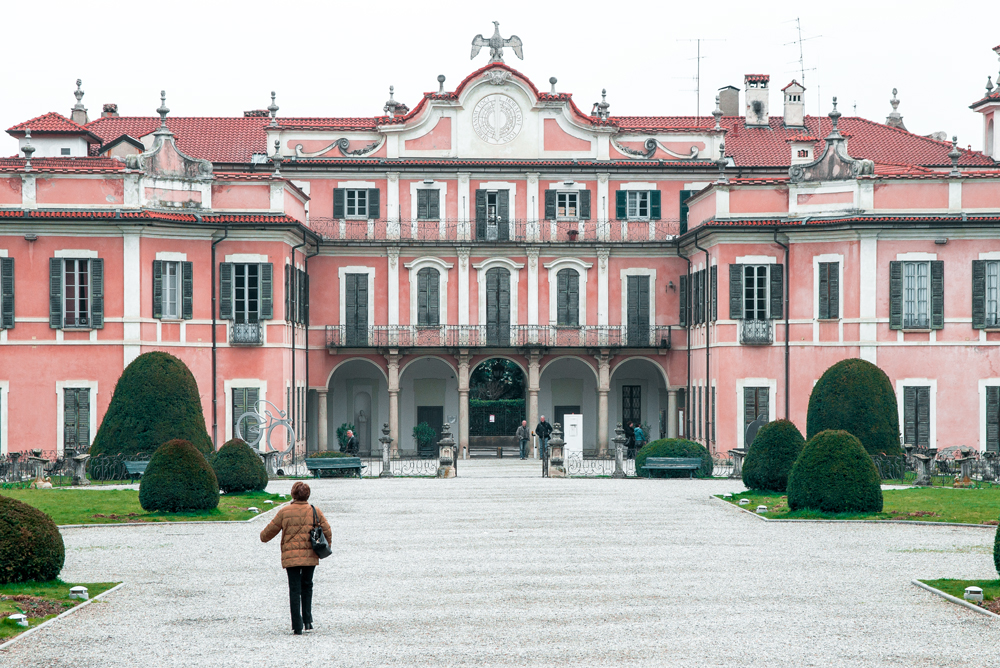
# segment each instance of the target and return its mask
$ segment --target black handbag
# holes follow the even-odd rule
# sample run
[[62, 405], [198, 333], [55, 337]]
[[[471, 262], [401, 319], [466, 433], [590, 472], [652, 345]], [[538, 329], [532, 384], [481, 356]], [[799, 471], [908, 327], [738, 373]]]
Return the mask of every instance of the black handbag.
[[310, 536], [311, 546], [318, 558], [322, 559], [331, 555], [332, 551], [321, 526], [319, 525], [315, 507], [311, 505], [313, 512], [314, 527], [310, 530]]

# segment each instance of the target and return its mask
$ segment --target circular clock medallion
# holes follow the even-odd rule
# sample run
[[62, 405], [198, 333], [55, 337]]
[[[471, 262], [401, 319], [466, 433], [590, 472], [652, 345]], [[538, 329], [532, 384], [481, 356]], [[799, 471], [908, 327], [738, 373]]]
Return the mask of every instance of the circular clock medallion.
[[473, 114], [473, 126], [478, 136], [489, 144], [504, 144], [513, 140], [519, 132], [522, 126], [523, 118], [522, 111], [514, 100], [506, 95], [498, 94], [493, 94], [485, 97], [475, 106]]

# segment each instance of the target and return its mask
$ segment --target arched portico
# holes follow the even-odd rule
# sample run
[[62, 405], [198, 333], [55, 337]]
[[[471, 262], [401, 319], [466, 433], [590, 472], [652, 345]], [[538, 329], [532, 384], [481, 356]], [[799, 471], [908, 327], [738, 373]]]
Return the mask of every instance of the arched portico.
[[421, 422], [426, 422], [437, 432], [439, 441], [442, 424], [447, 423], [451, 424], [457, 421], [459, 409], [457, 371], [447, 360], [434, 356], [422, 356], [409, 361], [400, 369], [399, 441], [396, 445], [401, 456], [418, 456], [418, 447], [413, 435], [413, 428]]
[[[318, 428], [326, 431], [325, 445], [327, 450], [336, 450], [339, 446], [336, 436], [336, 429], [345, 423], [354, 425], [360, 444], [360, 454], [367, 455], [378, 451], [378, 438], [380, 426], [389, 420], [389, 400], [387, 380], [384, 370], [373, 361], [365, 358], [348, 358], [337, 365], [330, 375], [325, 396], [320, 398], [326, 402], [326, 407], [319, 406], [320, 418]], [[330, 417], [325, 422], [321, 418], [324, 413]], [[320, 446], [325, 442], [321, 437]]]
[[652, 359], [641, 357], [629, 357], [616, 364], [611, 371], [609, 394], [609, 415], [610, 425], [621, 423], [626, 426], [631, 422], [637, 425], [641, 424], [648, 440], [667, 437], [666, 423], [671, 419], [668, 413], [665, 420], [661, 420], [661, 413], [668, 412], [669, 402], [667, 377], [662, 366]]
[[547, 361], [540, 369], [538, 404], [539, 415], [545, 415], [547, 420], [554, 423], [563, 423], [564, 414], [583, 414], [583, 448], [585, 454], [596, 454], [600, 450], [599, 427], [600, 427], [598, 393], [599, 375], [593, 365], [583, 358], [576, 356], [561, 356]]

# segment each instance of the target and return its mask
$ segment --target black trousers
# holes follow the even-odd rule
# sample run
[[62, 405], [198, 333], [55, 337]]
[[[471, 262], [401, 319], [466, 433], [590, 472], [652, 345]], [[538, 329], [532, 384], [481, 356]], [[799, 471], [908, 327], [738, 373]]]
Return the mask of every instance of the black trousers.
[[304, 624], [313, 624], [311, 607], [313, 588], [313, 577], [315, 566], [291, 567], [286, 569], [288, 579], [291, 617], [293, 631], [301, 631]]

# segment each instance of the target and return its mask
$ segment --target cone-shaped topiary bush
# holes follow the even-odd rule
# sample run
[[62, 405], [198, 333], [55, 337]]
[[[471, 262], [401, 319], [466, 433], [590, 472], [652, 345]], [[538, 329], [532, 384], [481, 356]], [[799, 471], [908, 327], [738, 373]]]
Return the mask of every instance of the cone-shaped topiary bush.
[[879, 474], [870, 456], [856, 437], [845, 431], [826, 430], [816, 435], [805, 444], [788, 477], [787, 493], [790, 510], [809, 509], [832, 513], [849, 512], [882, 512], [883, 499]]
[[211, 459], [211, 464], [217, 478], [219, 489], [227, 493], [264, 490], [268, 483], [267, 471], [261, 458], [247, 443], [240, 439], [232, 439], [222, 446]]
[[[695, 442], [683, 439], [660, 439], [649, 443], [641, 448], [636, 454], [635, 463], [637, 476], [649, 477], [650, 473], [642, 470], [647, 457], [667, 457], [690, 458], [700, 457], [702, 461], [702, 467], [695, 472], [696, 477], [711, 477], [713, 469], [713, 462], [710, 454], [705, 447]], [[689, 477], [688, 471], [664, 471], [667, 477]]]
[[212, 453], [213, 446], [207, 432], [198, 389], [194, 376], [182, 361], [164, 352], [150, 352], [139, 356], [125, 369], [117, 383], [109, 406], [90, 450], [90, 455], [122, 453], [127, 459], [139, 453], [150, 454], [162, 444], [172, 439], [182, 439], [190, 442], [205, 455]]
[[22, 502], [8, 497], [0, 496], [0, 584], [37, 580], [46, 581], [56, 578], [63, 567], [65, 556], [64, 543], [58, 528], [48, 515]]
[[801, 433], [793, 423], [787, 420], [777, 420], [764, 425], [759, 431], [752, 443], [744, 461], [742, 471], [742, 479], [748, 489], [786, 492], [788, 475], [805, 442]]
[[853, 358], [840, 361], [827, 369], [814, 387], [810, 397], [807, 418], [807, 440], [824, 430], [845, 430], [857, 437], [870, 454], [897, 455], [901, 453], [899, 438], [899, 418], [895, 392], [887, 375], [875, 365], [861, 359]]
[[188, 441], [176, 439], [162, 444], [154, 453], [140, 481], [139, 500], [143, 510], [175, 512], [215, 509], [219, 502], [219, 485], [215, 474], [204, 455]]

